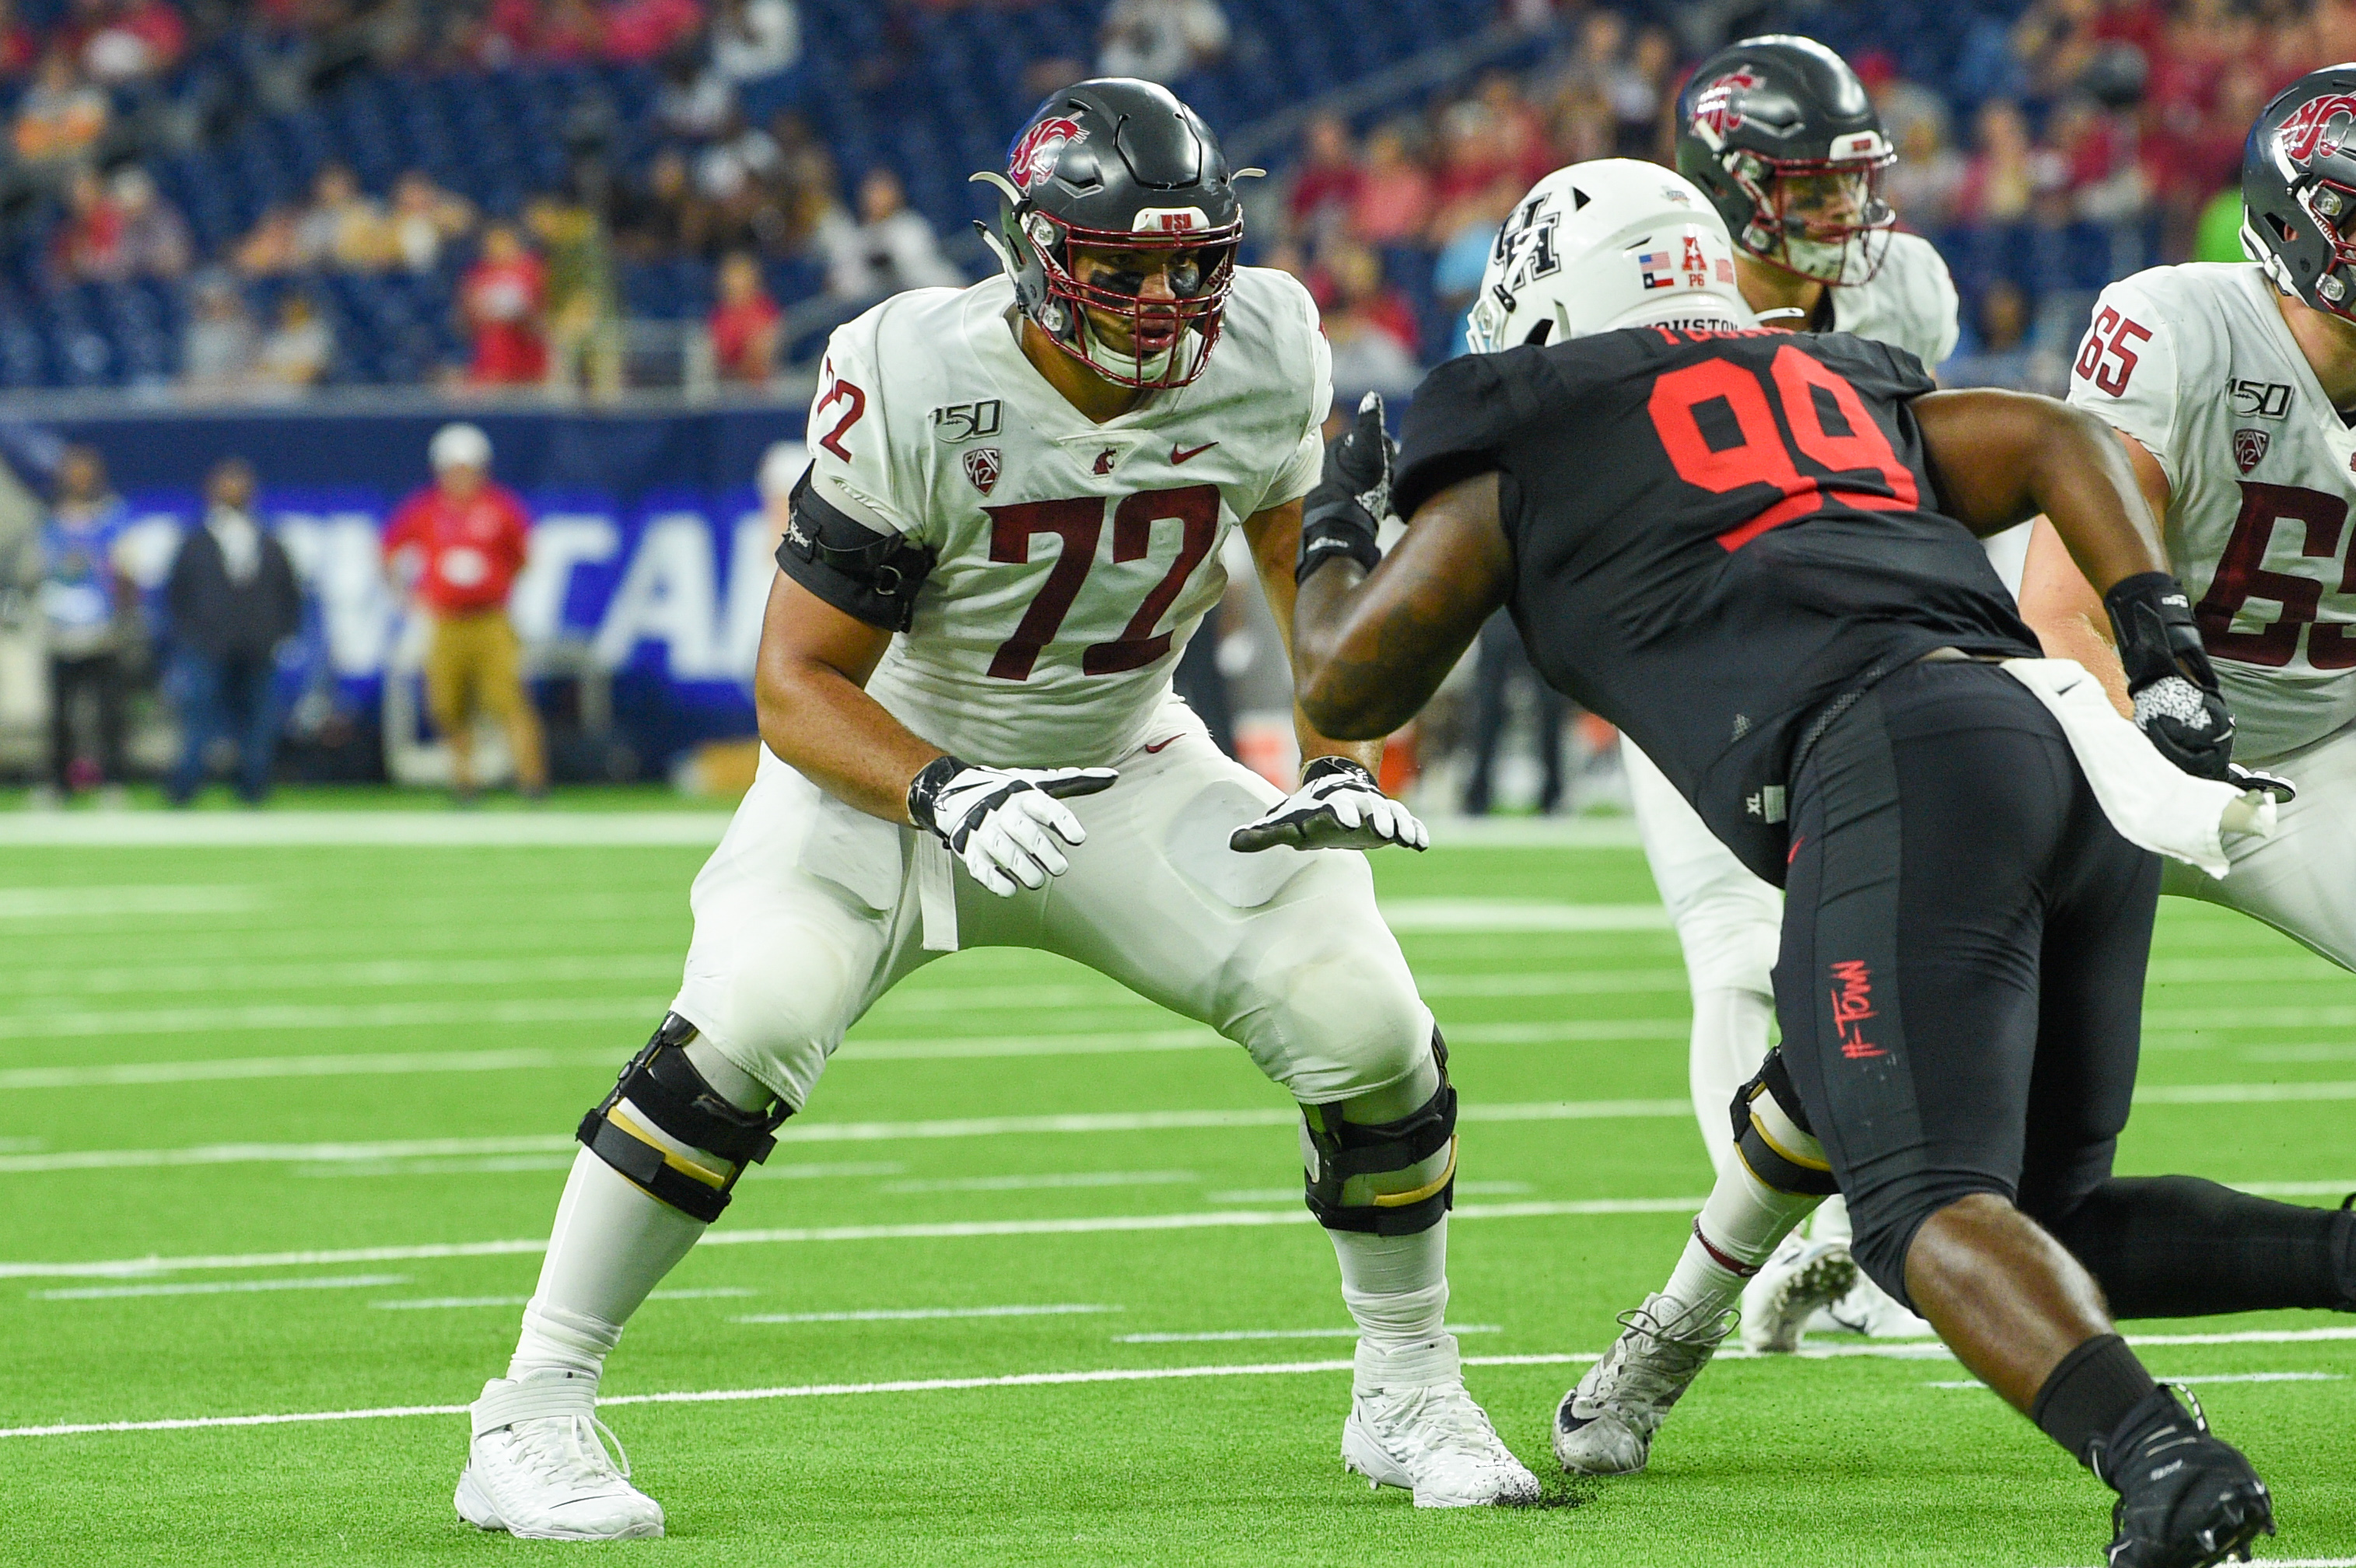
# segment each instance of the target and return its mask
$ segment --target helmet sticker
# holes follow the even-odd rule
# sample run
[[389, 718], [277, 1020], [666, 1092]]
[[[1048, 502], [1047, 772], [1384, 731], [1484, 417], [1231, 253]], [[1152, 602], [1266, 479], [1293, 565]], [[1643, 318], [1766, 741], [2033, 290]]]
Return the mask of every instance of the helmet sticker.
[[2322, 95], [2300, 106], [2284, 123], [2276, 134], [2276, 148], [2283, 158], [2295, 166], [2305, 169], [2315, 158], [2333, 156], [2351, 141], [2356, 141], [2356, 97], [2334, 93]]
[[1692, 115], [1692, 128], [1714, 150], [1723, 145], [1726, 134], [1741, 125], [1743, 115], [1731, 101], [1734, 91], [1762, 86], [1763, 79], [1747, 68], [1740, 68], [1712, 80], [1697, 96]]
[[1177, 233], [1189, 232], [1207, 229], [1210, 225], [1207, 216], [1199, 207], [1181, 208], [1141, 208], [1135, 214], [1131, 226], [1132, 231]]
[[1018, 189], [1027, 194], [1033, 188], [1051, 177], [1066, 146], [1087, 140], [1087, 130], [1069, 118], [1053, 116], [1040, 120], [1026, 129], [1012, 148], [1009, 156], [1009, 177]]

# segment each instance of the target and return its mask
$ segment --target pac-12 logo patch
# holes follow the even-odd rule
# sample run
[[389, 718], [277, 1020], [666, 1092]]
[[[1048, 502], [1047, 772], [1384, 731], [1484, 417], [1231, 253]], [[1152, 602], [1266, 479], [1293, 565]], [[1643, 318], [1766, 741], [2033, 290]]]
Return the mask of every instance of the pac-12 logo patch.
[[2266, 431], [2251, 428], [2239, 428], [2233, 432], [2233, 455], [2239, 470], [2245, 476], [2264, 458], [2270, 446], [2270, 435]]
[[1003, 471], [1000, 450], [994, 447], [979, 447], [967, 450], [962, 456], [963, 468], [969, 480], [985, 497], [992, 490]]

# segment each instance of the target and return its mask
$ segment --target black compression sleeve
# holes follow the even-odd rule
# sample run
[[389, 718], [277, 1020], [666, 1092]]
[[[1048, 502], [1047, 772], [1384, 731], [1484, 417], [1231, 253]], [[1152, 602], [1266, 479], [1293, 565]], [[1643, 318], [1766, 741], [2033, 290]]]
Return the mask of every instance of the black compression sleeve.
[[2267, 1200], [2194, 1176], [2111, 1178], [2048, 1228], [2095, 1275], [2118, 1316], [2182, 1316], [2283, 1308], [2356, 1310], [2356, 1214]]

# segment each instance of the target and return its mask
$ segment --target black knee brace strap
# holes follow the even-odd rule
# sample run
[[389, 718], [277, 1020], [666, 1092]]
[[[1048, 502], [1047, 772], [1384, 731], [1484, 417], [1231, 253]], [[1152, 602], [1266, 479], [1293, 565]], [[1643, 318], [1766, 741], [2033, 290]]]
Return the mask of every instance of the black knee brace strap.
[[[1419, 1233], [1435, 1225], [1452, 1205], [1457, 1095], [1447, 1077], [1445, 1047], [1435, 1028], [1432, 1047], [1441, 1082], [1430, 1099], [1411, 1114], [1387, 1123], [1357, 1123], [1344, 1120], [1340, 1102], [1303, 1108], [1304, 1123], [1316, 1162], [1306, 1176], [1306, 1203], [1312, 1215], [1327, 1229], [1389, 1236]], [[1409, 1192], [1376, 1195], [1369, 1205], [1344, 1205], [1344, 1187], [1352, 1178], [1408, 1169], [1445, 1151], [1451, 1156], [1439, 1179]]]
[[1803, 1132], [1814, 1135], [1778, 1047], [1769, 1052], [1759, 1072], [1738, 1090], [1730, 1109], [1739, 1156], [1759, 1181], [1780, 1192], [1794, 1196], [1831, 1197], [1838, 1190], [1827, 1162], [1778, 1146], [1753, 1114], [1752, 1102], [1762, 1094], [1769, 1095], [1788, 1119]]
[[[764, 1162], [775, 1146], [774, 1131], [793, 1111], [782, 1102], [766, 1115], [740, 1110], [713, 1090], [683, 1051], [697, 1032], [691, 1024], [671, 1013], [646, 1046], [622, 1070], [613, 1091], [581, 1121], [577, 1140], [617, 1171], [659, 1199], [705, 1223], [716, 1220], [729, 1204], [734, 1185], [746, 1165]], [[652, 1128], [683, 1144], [729, 1161], [732, 1169], [717, 1185], [687, 1163], [615, 1122], [614, 1110], [625, 1098]]]

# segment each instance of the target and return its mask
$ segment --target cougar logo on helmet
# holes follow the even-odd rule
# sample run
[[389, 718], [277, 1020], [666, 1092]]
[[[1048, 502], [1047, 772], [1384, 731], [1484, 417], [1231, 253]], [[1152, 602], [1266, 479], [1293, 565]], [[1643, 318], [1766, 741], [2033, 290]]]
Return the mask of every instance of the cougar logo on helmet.
[[1747, 68], [1739, 68], [1710, 81], [1696, 98], [1692, 117], [1693, 128], [1714, 146], [1719, 145], [1728, 133], [1742, 124], [1742, 113], [1731, 102], [1734, 91], [1762, 87], [1764, 80]]
[[1069, 118], [1055, 117], [1044, 119], [1026, 129], [1009, 154], [1009, 177], [1019, 189], [1027, 194], [1033, 187], [1051, 177], [1066, 146], [1087, 139], [1087, 130]]
[[[2277, 146], [2284, 156], [2302, 168], [2318, 157], [2329, 157], [2340, 152], [2356, 134], [2356, 98], [2344, 93], [2321, 96], [2299, 107], [2283, 124], [2277, 134]], [[2335, 129], [2334, 121], [2351, 122]]]

